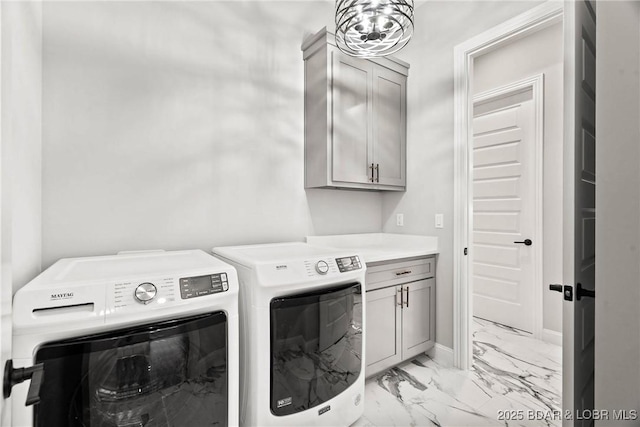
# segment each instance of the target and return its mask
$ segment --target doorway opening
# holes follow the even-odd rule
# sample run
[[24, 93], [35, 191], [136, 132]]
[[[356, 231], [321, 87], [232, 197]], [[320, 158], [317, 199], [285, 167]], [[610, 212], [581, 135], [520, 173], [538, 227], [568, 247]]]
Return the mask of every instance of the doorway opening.
[[[454, 91], [455, 115], [454, 276], [454, 366], [467, 370], [473, 365], [474, 300], [490, 301], [484, 313], [504, 310], [494, 306], [502, 298], [502, 307], [515, 306], [511, 317], [520, 317], [525, 309], [517, 304], [527, 303], [526, 325], [516, 324], [511, 328], [528, 328], [535, 338], [542, 338], [543, 314], [535, 307], [542, 305], [542, 277], [543, 215], [542, 200], [543, 180], [541, 139], [544, 144], [547, 129], [544, 116], [545, 100], [549, 94], [544, 92], [545, 83], [551, 83], [550, 74], [555, 74], [535, 63], [539, 52], [525, 49], [521, 56], [509, 57], [519, 50], [517, 44], [525, 44], [549, 31], [562, 34], [563, 5], [549, 2], [532, 9], [457, 46], [454, 53], [455, 87]], [[536, 153], [541, 155], [531, 162], [529, 177], [530, 206], [523, 206], [517, 195], [524, 190], [521, 161]], [[521, 265], [525, 259], [530, 264], [524, 274], [532, 287], [521, 297], [522, 290], [517, 286], [522, 278], [495, 275], [500, 268], [511, 275], [514, 265]], [[562, 121], [562, 86], [554, 88], [559, 94], [559, 116]], [[524, 132], [531, 142], [527, 145], [513, 136]], [[560, 57], [558, 81], [562, 84], [562, 61]], [[478, 264], [478, 277], [474, 277], [474, 254]], [[479, 298], [474, 297], [474, 283], [477, 279], [478, 284]], [[530, 218], [529, 224], [523, 224], [523, 215]], [[539, 244], [513, 243], [529, 240]], [[557, 143], [562, 154], [562, 136]], [[498, 317], [497, 322], [507, 323], [505, 319]], [[558, 308], [558, 318], [561, 325], [561, 314]], [[474, 123], [479, 131], [474, 135]], [[537, 133], [539, 147], [535, 146]], [[560, 159], [559, 175], [562, 170]], [[555, 43], [562, 46], [561, 40]]]
[[540, 405], [549, 411], [561, 411], [562, 369], [561, 333], [562, 327], [562, 301], [550, 295], [545, 302], [544, 284], [562, 281], [562, 226], [563, 68], [562, 23], [556, 23], [499, 46], [495, 49], [474, 58], [471, 80], [471, 126], [468, 143], [471, 176], [469, 261], [471, 265], [468, 281], [473, 319], [472, 329], [473, 369], [481, 377], [490, 376], [499, 388], [515, 383], [527, 396], [538, 396]]
[[454, 353], [455, 365], [491, 379], [497, 388], [516, 383], [529, 396], [540, 396], [549, 410], [561, 410], [562, 370], [562, 302], [543, 292], [545, 284], [562, 281], [563, 78], [563, 48], [562, 7], [547, 4], [534, 9], [459, 46], [456, 51], [458, 69], [463, 71], [456, 87], [457, 117], [457, 152], [456, 243], [467, 242], [470, 254], [463, 259], [455, 249], [454, 274], [460, 275], [454, 282], [454, 306], [458, 311]]
[[[454, 121], [455, 125], [454, 222], [454, 365], [464, 370], [472, 369], [473, 362], [473, 255], [467, 253], [473, 242], [473, 122], [474, 68], [477, 58], [557, 23], [562, 23], [563, 68], [562, 107], [562, 181], [562, 285], [549, 286], [549, 291], [562, 291], [562, 405], [564, 410], [593, 409], [595, 320], [593, 299], [595, 286], [595, 138], [596, 14], [594, 2], [586, 1], [565, 3], [547, 2], [457, 46], [454, 51]], [[533, 58], [538, 52], [527, 53]], [[506, 63], [509, 68], [517, 64]], [[548, 281], [539, 286], [551, 285]]]

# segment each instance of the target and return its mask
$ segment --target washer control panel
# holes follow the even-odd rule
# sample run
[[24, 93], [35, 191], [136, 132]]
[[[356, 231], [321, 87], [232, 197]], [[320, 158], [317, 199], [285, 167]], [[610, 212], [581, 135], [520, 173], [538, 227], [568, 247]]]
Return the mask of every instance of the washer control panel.
[[118, 314], [136, 313], [142, 308], [151, 310], [155, 307], [171, 305], [183, 300], [225, 292], [230, 289], [228, 275], [225, 271], [220, 273], [187, 277], [152, 277], [142, 280], [132, 280], [120, 281], [111, 285], [110, 290], [107, 294], [107, 311], [111, 314], [120, 313]]
[[198, 297], [223, 292], [228, 291], [229, 287], [228, 278], [226, 273], [215, 274], [202, 276], [182, 278], [179, 279], [181, 299], [186, 299]]
[[358, 256], [351, 256], [349, 257], [337, 258], [336, 261], [340, 272], [347, 272], [360, 269], [362, 268], [362, 266]]

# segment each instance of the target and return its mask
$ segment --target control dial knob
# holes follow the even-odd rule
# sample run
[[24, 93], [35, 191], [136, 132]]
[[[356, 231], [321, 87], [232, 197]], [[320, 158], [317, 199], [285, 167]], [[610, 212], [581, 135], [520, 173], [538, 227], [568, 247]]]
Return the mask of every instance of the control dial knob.
[[328, 273], [329, 269], [329, 266], [327, 262], [323, 260], [321, 260], [316, 263], [315, 268], [318, 273], [323, 275]]
[[145, 282], [137, 286], [134, 294], [137, 301], [144, 304], [148, 304], [157, 294], [157, 289], [155, 285], [149, 282]]

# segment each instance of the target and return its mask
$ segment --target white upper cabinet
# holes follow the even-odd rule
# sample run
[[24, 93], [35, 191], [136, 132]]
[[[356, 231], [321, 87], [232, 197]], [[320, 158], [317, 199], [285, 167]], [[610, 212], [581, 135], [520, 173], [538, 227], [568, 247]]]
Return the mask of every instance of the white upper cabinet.
[[305, 188], [341, 188], [404, 191], [406, 183], [406, 85], [409, 64], [391, 57], [366, 59], [355, 58], [344, 54], [335, 46], [333, 35], [324, 29], [303, 43], [302, 47], [305, 61]]
[[[333, 169], [330, 179], [335, 182], [356, 183], [366, 184], [370, 183], [372, 174], [368, 166], [373, 154], [372, 133], [370, 127], [372, 108], [372, 76], [373, 68], [371, 63], [361, 61], [336, 52], [332, 52], [333, 62], [333, 79], [332, 84], [333, 106], [333, 130], [332, 134], [333, 146]], [[331, 144], [331, 140], [321, 139], [307, 134], [306, 139], [307, 143], [315, 143], [324, 145]]]
[[373, 80], [374, 87], [373, 96], [373, 143], [374, 151], [373, 156], [376, 166], [376, 182], [382, 185], [405, 186], [406, 126], [406, 83], [407, 77], [382, 67], [378, 67], [374, 69]]

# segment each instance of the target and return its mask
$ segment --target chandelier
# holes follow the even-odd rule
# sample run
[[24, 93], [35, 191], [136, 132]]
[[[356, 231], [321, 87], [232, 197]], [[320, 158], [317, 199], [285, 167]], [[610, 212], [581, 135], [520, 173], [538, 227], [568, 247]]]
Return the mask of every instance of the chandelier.
[[413, 0], [336, 0], [336, 11], [335, 15], [336, 31], [336, 42], [339, 49], [349, 55], [359, 57], [376, 57], [389, 55], [398, 51], [408, 43], [413, 33], [413, 20], [414, 4]]

